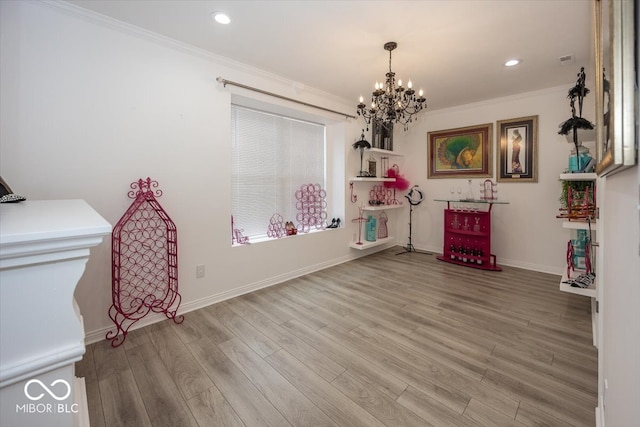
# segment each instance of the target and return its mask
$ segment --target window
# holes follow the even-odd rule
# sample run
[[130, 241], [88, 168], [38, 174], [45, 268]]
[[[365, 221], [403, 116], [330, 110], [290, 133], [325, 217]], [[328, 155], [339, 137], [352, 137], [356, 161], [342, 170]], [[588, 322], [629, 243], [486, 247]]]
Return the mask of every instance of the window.
[[266, 238], [270, 219], [276, 213], [281, 215], [284, 221], [291, 221], [298, 225], [295, 193], [303, 184], [319, 184], [325, 189], [325, 125], [313, 123], [232, 104], [231, 112], [232, 162], [232, 212], [236, 228], [243, 229], [243, 236], [249, 236], [252, 240]]

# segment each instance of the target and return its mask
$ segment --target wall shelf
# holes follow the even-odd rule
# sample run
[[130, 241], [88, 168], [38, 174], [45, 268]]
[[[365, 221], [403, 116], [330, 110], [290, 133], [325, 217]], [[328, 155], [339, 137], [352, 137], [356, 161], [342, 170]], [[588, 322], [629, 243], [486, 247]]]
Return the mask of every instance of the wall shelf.
[[559, 287], [560, 291], [589, 297], [593, 298], [597, 298], [597, 290], [595, 284], [587, 288], [574, 287], [564, 282], [571, 278], [576, 278], [580, 274], [584, 273], [584, 271], [576, 269], [571, 277], [567, 276], [567, 272], [565, 270], [562, 276]]
[[397, 179], [393, 178], [373, 177], [355, 177], [351, 178], [351, 181], [362, 182], [395, 182], [396, 180]]
[[[598, 348], [597, 324], [598, 312], [597, 304], [598, 292], [596, 281], [586, 288], [573, 287], [569, 284], [564, 282], [571, 278], [575, 278], [586, 271], [577, 268], [569, 275], [565, 267], [559, 285], [560, 291], [591, 298], [593, 345]], [[597, 230], [597, 221], [593, 218], [590, 222], [585, 219], [569, 219], [565, 218], [562, 222], [562, 228], [570, 230], [573, 236], [580, 230], [584, 230], [588, 231], [590, 248], [589, 255], [593, 264], [594, 262], [594, 256], [593, 249], [599, 247], [593, 238]], [[559, 180], [566, 181], [589, 181], [593, 182], [593, 195], [595, 203], [595, 183], [598, 177], [596, 173], [562, 173]], [[596, 216], [598, 211], [595, 211]]]
[[[367, 157], [376, 161], [376, 169], [371, 165], [371, 173], [378, 176], [361, 176], [351, 177], [349, 185], [351, 193], [351, 202], [360, 204], [359, 211], [362, 220], [354, 219], [356, 230], [353, 241], [349, 243], [349, 247], [359, 251], [394, 243], [396, 239], [393, 235], [395, 230], [396, 216], [392, 213], [405, 206], [398, 198], [402, 198], [398, 192], [397, 196], [394, 184], [390, 185], [386, 183], [396, 183], [396, 177], [385, 177], [389, 168], [389, 164], [395, 165], [396, 161], [402, 160], [403, 155], [393, 151], [373, 147], [364, 151]], [[365, 241], [365, 231], [368, 217], [376, 218], [376, 242]], [[357, 192], [364, 192], [359, 200]], [[371, 201], [385, 204], [369, 204]], [[369, 168], [361, 166], [366, 172]], [[380, 222], [384, 216], [384, 225]]]
[[363, 208], [364, 211], [383, 211], [392, 209], [396, 209], [404, 207], [404, 205], [402, 204], [399, 204], [395, 205], [375, 205], [377, 206], [368, 205]]
[[403, 154], [400, 154], [396, 152], [382, 149], [376, 148], [372, 148], [365, 151], [367, 152], [378, 153], [380, 154], [394, 156], [399, 157], [403, 157]]
[[596, 173], [563, 173], [561, 174], [560, 175], [560, 180], [571, 181], [594, 181], [598, 178]]
[[[569, 278], [567, 274], [566, 268], [563, 274], [559, 285], [560, 291], [593, 298], [597, 298], [597, 289], [595, 283], [587, 288], [574, 287], [564, 282], [570, 278], [574, 278], [585, 271], [576, 268]], [[591, 232], [589, 236], [592, 246], [598, 246], [593, 241], [593, 235], [596, 231], [597, 223], [595, 219], [590, 222], [584, 219], [570, 220], [566, 219], [562, 221], [562, 228], [570, 230], [586, 230]], [[568, 181], [594, 181], [598, 178], [596, 173], [562, 173], [559, 180]]]
[[[562, 227], [566, 229], [581, 230], [589, 230], [589, 223], [585, 221], [579, 221], [575, 220], [577, 221], [563, 221], [562, 226]], [[591, 229], [593, 230], [597, 227], [597, 223], [594, 219], [594, 221], [591, 221]]]
[[359, 245], [355, 242], [351, 242], [349, 245], [352, 249], [363, 250], [383, 245], [390, 244], [395, 242], [395, 237], [388, 237], [386, 238], [378, 239], [373, 242], [363, 240], [361, 245]]

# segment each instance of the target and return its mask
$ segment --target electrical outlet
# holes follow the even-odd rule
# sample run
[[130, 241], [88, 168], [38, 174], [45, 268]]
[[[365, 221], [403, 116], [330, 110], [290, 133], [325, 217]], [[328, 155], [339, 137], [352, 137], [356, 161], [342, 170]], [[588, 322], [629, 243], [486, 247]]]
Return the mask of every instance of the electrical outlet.
[[203, 265], [197, 265], [196, 268], [196, 278], [203, 278], [205, 275], [205, 266]]

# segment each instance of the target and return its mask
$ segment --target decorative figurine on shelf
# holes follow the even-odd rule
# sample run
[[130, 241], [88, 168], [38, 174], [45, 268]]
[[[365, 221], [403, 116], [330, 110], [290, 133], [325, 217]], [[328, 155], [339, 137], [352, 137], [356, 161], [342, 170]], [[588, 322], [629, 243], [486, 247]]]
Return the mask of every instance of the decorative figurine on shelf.
[[242, 234], [244, 231], [243, 229], [239, 229], [235, 228], [235, 225], [233, 215], [231, 216], [232, 236], [232, 245], [235, 244], [249, 244], [249, 237]]
[[574, 248], [574, 264], [576, 268], [583, 270], [589, 270], [586, 272], [590, 272], [590, 269], [587, 269], [587, 255], [589, 243], [589, 234], [588, 230], [576, 230], [576, 238], [570, 240]]
[[370, 156], [368, 160], [368, 172], [370, 177], [377, 177], [377, 169], [376, 167], [377, 163], [376, 159], [372, 156]]
[[466, 215], [464, 218], [464, 225], [462, 227], [463, 230], [468, 231], [469, 231], [470, 226], [469, 223], [469, 219]]
[[593, 181], [570, 181], [562, 180], [562, 193], [560, 198], [561, 204], [560, 213], [555, 217], [560, 218], [566, 218], [569, 220], [587, 220], [595, 217], [596, 209], [596, 187]]
[[285, 223], [285, 231], [287, 236], [297, 235], [297, 229], [293, 222], [291, 221], [289, 221]]
[[326, 226], [326, 228], [330, 229], [335, 228], [339, 228], [341, 223], [341, 219], [339, 218], [332, 218], [332, 220], [331, 224]]
[[393, 181], [384, 181], [384, 187], [388, 188], [393, 189], [393, 200], [388, 204], [401, 204], [401, 202], [396, 199], [395, 194], [396, 190], [403, 191], [407, 190], [410, 186], [410, 182], [400, 173], [399, 167], [396, 163], [392, 167], [387, 170], [387, 177], [396, 179]]
[[351, 203], [356, 203], [358, 199], [357, 193], [356, 195], [354, 192], [354, 184], [352, 180], [349, 185], [350, 189], [350, 197]]
[[376, 226], [377, 222], [375, 218], [371, 215], [369, 215], [368, 218], [366, 228], [366, 240], [370, 242], [375, 242], [376, 240]]
[[460, 222], [458, 218], [458, 214], [454, 214], [453, 216], [453, 220], [451, 223], [452, 228], [455, 229], [459, 229], [460, 227]]
[[357, 177], [369, 177], [369, 172], [363, 170], [363, 154], [365, 149], [371, 149], [371, 144], [364, 139], [364, 129], [361, 135], [361, 139], [357, 141], [352, 145], [354, 149], [359, 150], [360, 154], [360, 171]]
[[5, 181], [4, 181], [0, 175], [0, 203], [14, 203], [24, 201], [27, 199], [24, 196], [14, 193]]
[[393, 122], [389, 121], [378, 120], [374, 120], [372, 124], [372, 135], [373, 147], [389, 151], [393, 151], [393, 134], [394, 126]]
[[382, 211], [379, 216], [378, 237], [380, 239], [387, 238], [388, 236], [388, 226], [387, 228], [388, 217], [385, 211]]
[[585, 247], [585, 273], [588, 275], [592, 275], [595, 279], [595, 272], [593, 272], [591, 261], [591, 242], [589, 238], [588, 237]]
[[[590, 92], [585, 86], [585, 79], [584, 66], [579, 71], [577, 81], [575, 86], [570, 89], [568, 93], [572, 115], [570, 118], [561, 124], [558, 133], [562, 135], [568, 135], [572, 131], [572, 141], [575, 146], [574, 153], [570, 156], [569, 165], [570, 172], [589, 172], [593, 167], [594, 162], [591, 157], [587, 148], [582, 146], [582, 142], [578, 137], [578, 129], [589, 130], [594, 129], [593, 123], [582, 117], [582, 110], [584, 97]], [[576, 111], [576, 100], [578, 103], [578, 108]]]
[[468, 179], [468, 187], [465, 199], [469, 201], [475, 200], [475, 197], [473, 191], [472, 184], [472, 180], [470, 179]]
[[280, 214], [276, 213], [272, 215], [269, 221], [267, 233], [267, 236], [271, 238], [280, 238], [288, 235], [288, 226], [289, 222], [285, 223], [283, 218]]
[[489, 179], [486, 179], [481, 185], [481, 191], [480, 189], [481, 196], [481, 200], [498, 200], [497, 193], [497, 184]]
[[389, 168], [389, 157], [387, 156], [381, 156], [381, 173], [383, 178], [387, 178], [388, 177], [387, 172]]
[[363, 241], [362, 243], [361, 238], [362, 223], [367, 221], [367, 219], [363, 217], [364, 208], [364, 204], [361, 204], [358, 208], [359, 213], [358, 217], [352, 220], [352, 222], [357, 222], [358, 224], [358, 239], [356, 242], [357, 245], [363, 245]]
[[374, 206], [385, 205], [392, 204], [393, 199], [392, 198], [391, 190], [387, 190], [381, 185], [374, 185], [370, 191], [369, 205]]
[[575, 270], [574, 257], [574, 247], [571, 241], [572, 240], [569, 240], [567, 246], [566, 258], [567, 264], [567, 277], [571, 277], [571, 272]]

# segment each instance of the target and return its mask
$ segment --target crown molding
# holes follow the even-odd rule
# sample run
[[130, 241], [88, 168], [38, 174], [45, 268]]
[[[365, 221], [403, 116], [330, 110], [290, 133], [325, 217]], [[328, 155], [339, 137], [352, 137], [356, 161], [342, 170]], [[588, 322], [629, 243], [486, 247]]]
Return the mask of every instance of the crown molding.
[[310, 95], [322, 97], [343, 107], [351, 105], [348, 100], [339, 96], [307, 85], [301, 82], [297, 82], [277, 74], [271, 73], [239, 61], [234, 60], [154, 32], [81, 7], [61, 0], [28, 0], [23, 3], [50, 9], [74, 18], [109, 29], [172, 49], [212, 62], [218, 65], [227, 67], [239, 73], [247, 73], [285, 87], [298, 96], [306, 93]]

